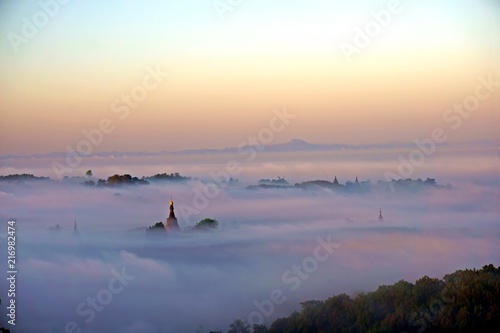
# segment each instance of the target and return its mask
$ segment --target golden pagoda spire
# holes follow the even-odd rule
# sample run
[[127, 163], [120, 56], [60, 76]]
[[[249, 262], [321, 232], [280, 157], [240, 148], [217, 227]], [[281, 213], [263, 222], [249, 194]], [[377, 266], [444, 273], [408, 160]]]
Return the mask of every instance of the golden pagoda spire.
[[177, 220], [177, 219], [175, 216], [174, 209], [174, 205], [172, 197], [172, 195], [171, 194], [170, 200], [169, 215], [166, 221], [165, 228], [168, 231], [176, 230], [180, 230]]

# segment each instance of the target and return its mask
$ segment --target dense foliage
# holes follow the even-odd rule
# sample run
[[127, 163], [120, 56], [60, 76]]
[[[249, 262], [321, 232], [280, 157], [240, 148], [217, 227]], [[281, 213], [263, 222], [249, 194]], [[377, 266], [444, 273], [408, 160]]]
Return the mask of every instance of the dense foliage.
[[172, 173], [168, 174], [167, 173], [159, 174], [153, 175], [155, 176], [146, 177], [145, 180], [150, 181], [187, 181], [191, 179], [190, 177], [186, 177], [182, 176], [177, 172], [176, 173]]
[[275, 185], [286, 186], [290, 185], [286, 179], [278, 176], [278, 178], [276, 179], [261, 179], [259, 180], [259, 184], [268, 185]]
[[107, 178], [106, 185], [109, 186], [113, 186], [128, 185], [132, 184], [145, 185], [150, 183], [143, 179], [139, 179], [128, 174], [120, 175], [116, 174]]
[[50, 181], [50, 178], [46, 177], [39, 177], [35, 176], [32, 174], [13, 174], [9, 175], [5, 175], [7, 176], [0, 175], [0, 182], [12, 182], [21, 183], [33, 181]]
[[219, 223], [218, 222], [217, 220], [209, 218], [205, 218], [197, 223], [193, 228], [195, 230], [208, 230], [217, 228]]
[[409, 332], [497, 332], [500, 325], [500, 267], [496, 268], [490, 264], [479, 270], [459, 270], [440, 279], [422, 277], [413, 284], [402, 280], [392, 285], [382, 285], [375, 292], [362, 293], [352, 297], [345, 294], [336, 295], [324, 301], [314, 300], [303, 302], [301, 311], [292, 313], [289, 317], [276, 319], [268, 329], [257, 324], [258, 332], [281, 333], [372, 332]]
[[158, 222], [154, 224], [154, 225], [147, 228], [146, 231], [149, 233], [157, 232], [164, 233], [166, 232], [165, 227], [166, 226], [162, 223], [164, 222]]
[[500, 305], [498, 301], [500, 294], [500, 269], [490, 265], [480, 270], [466, 270], [447, 275], [442, 279], [433, 279], [425, 276], [413, 284], [403, 280], [389, 286], [380, 286], [376, 291], [358, 295], [352, 298], [344, 294], [334, 296], [323, 302], [304, 307], [300, 313], [296, 312], [289, 317], [276, 320], [270, 327], [269, 332], [375, 332], [480, 332], [493, 331], [500, 323]]

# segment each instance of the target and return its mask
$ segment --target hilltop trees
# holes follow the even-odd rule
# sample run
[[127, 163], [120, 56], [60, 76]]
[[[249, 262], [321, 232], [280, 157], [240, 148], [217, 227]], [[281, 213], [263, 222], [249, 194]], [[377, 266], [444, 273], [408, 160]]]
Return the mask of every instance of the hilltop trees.
[[135, 184], [144, 185], [149, 184], [149, 182], [143, 179], [139, 179], [128, 174], [120, 175], [116, 174], [108, 178], [106, 184], [109, 186], [114, 186]]
[[[214, 230], [218, 228], [219, 223], [216, 219], [208, 218], [204, 218], [191, 228], [186, 229], [185, 231], [205, 231]], [[167, 231], [163, 222], [158, 222], [153, 225], [148, 227], [146, 230], [147, 234], [154, 234], [152, 233], [159, 234], [166, 233]]]
[[[133, 177], [129, 174], [124, 174], [122, 175], [116, 174], [107, 178], [107, 180], [99, 179], [97, 183], [97, 186], [107, 186], [112, 187], [126, 185], [148, 185], [152, 181], [156, 182], [161, 181], [166, 181], [185, 182], [190, 180], [192, 178], [182, 176], [178, 173], [174, 173], [168, 174], [164, 173], [162, 174], [157, 174], [153, 176], [149, 177]], [[82, 184], [92, 186], [96, 184], [92, 179], [93, 175], [92, 170], [88, 170], [86, 173], [88, 180], [84, 181]]]
[[166, 232], [165, 227], [163, 223], [164, 222], [158, 222], [151, 226], [147, 228], [149, 229], [146, 229], [148, 233], [151, 232]]
[[[459, 270], [440, 279], [425, 276], [416, 281], [415, 284], [402, 280], [392, 285], [381, 285], [375, 292], [361, 293], [353, 298], [345, 294], [335, 295], [324, 301], [312, 300], [302, 302], [302, 311], [296, 312], [285, 318], [279, 318], [273, 322], [268, 330], [262, 325], [257, 325], [258, 332], [281, 333], [356, 332], [406, 332], [410, 333], [459, 332], [496, 332], [500, 326], [500, 269], [490, 264], [479, 270]], [[235, 327], [240, 327], [241, 322], [231, 324], [231, 333]]]
[[7, 176], [0, 175], [0, 182], [4, 182], [27, 183], [31, 181], [43, 181], [47, 182], [51, 181], [51, 179], [47, 177], [39, 177], [35, 176], [32, 174], [13, 174], [9, 175], [5, 175]]
[[236, 319], [230, 326], [230, 330], [226, 333], [251, 333], [252, 331], [250, 325], [241, 319]]
[[218, 222], [216, 219], [206, 218], [204, 218], [204, 219], [198, 222], [193, 228], [195, 230], [212, 230], [217, 228], [219, 223]]
[[148, 177], [144, 178], [149, 181], [171, 181], [182, 182], [190, 180], [192, 178], [182, 176], [177, 172], [168, 174], [167, 173], [157, 174], [153, 176]]

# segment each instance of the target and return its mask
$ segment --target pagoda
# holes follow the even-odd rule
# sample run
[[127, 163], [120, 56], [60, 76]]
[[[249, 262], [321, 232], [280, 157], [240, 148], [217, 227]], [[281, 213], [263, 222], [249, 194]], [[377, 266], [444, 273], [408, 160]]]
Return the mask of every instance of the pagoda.
[[174, 208], [174, 204], [171, 196], [170, 201], [169, 215], [168, 217], [165, 224], [165, 229], [168, 231], [179, 231], [180, 229], [179, 225], [178, 224], [176, 216], [175, 218]]

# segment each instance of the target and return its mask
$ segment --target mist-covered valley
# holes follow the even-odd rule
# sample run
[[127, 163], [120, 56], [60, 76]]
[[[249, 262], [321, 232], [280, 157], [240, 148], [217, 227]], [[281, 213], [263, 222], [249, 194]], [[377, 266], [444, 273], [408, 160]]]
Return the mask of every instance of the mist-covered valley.
[[[189, 166], [157, 168], [155, 172], [176, 171], [193, 179], [181, 182], [152, 182], [148, 185], [112, 186], [85, 186], [77, 182], [1, 182], [1, 220], [16, 220], [18, 278], [16, 295], [18, 323], [15, 328], [22, 332], [149, 332], [188, 332], [216, 330], [226, 331], [235, 319], [241, 318], [248, 322], [268, 324], [300, 308], [300, 302], [312, 299], [325, 299], [336, 293], [356, 294], [404, 279], [412, 282], [424, 275], [440, 278], [453, 270], [500, 264], [499, 196], [498, 175], [494, 167], [496, 158], [493, 150], [481, 158], [482, 164], [455, 165], [449, 161], [473, 160], [478, 153], [442, 154], [429, 159], [423, 168], [417, 168], [410, 179], [433, 177], [439, 186], [424, 186], [418, 189], [372, 190], [360, 192], [341, 191], [334, 188], [247, 188], [262, 178], [285, 177], [291, 183], [322, 179], [332, 181], [336, 175], [341, 185], [358, 177], [373, 184], [385, 178], [382, 170], [397, 170], [398, 159], [388, 152], [327, 155], [305, 154], [292, 160], [290, 155], [261, 156], [253, 163], [241, 162], [237, 183], [226, 186], [213, 182], [211, 175], [222, 172], [227, 161], [239, 158], [206, 157], [207, 163], [182, 162]], [[113, 168], [113, 159], [101, 161], [102, 166], [85, 164], [82, 170], [92, 168], [95, 179], [127, 169], [135, 176], [147, 175], [151, 167], [132, 163]], [[171, 196], [181, 231], [151, 236], [143, 229], [167, 218]], [[196, 223], [206, 217], [219, 221], [216, 230], [204, 231], [191, 230]], [[19, 165], [3, 166], [3, 170], [24, 171], [25, 160]], [[1, 231], [3, 243], [6, 239], [6, 229]], [[79, 169], [73, 176], [86, 176]], [[52, 176], [47, 172], [36, 176]], [[380, 209], [384, 220], [379, 220]]]

